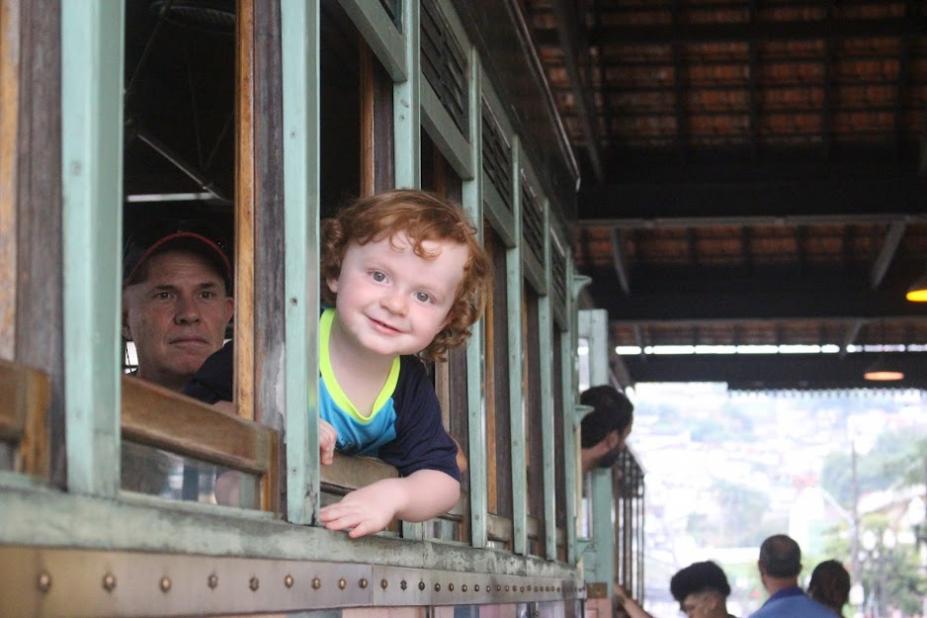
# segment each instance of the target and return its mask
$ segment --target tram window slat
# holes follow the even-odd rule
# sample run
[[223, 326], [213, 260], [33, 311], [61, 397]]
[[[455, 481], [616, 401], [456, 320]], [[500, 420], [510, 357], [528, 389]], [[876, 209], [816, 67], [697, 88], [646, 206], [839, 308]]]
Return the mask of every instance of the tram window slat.
[[542, 410], [540, 386], [540, 375], [539, 322], [538, 307], [539, 297], [526, 279], [523, 289], [523, 331], [526, 335], [523, 339], [523, 356], [524, 360], [523, 391], [525, 395], [526, 429], [527, 496], [528, 514], [536, 520], [536, 539], [531, 545], [531, 554], [543, 555], [543, 544], [545, 524], [544, 519], [543, 454], [542, 427]]

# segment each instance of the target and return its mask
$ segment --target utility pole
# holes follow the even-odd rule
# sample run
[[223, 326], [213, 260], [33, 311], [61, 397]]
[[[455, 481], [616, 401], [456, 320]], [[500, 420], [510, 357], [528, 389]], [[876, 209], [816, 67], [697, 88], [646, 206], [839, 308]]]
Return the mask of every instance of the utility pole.
[[855, 440], [851, 439], [851, 468], [852, 502], [852, 527], [853, 527], [851, 539], [851, 581], [856, 582], [861, 582], [861, 573], [859, 557], [860, 542], [859, 533], [859, 514], [858, 510], [859, 490], [857, 470], [857, 455], [855, 447]]

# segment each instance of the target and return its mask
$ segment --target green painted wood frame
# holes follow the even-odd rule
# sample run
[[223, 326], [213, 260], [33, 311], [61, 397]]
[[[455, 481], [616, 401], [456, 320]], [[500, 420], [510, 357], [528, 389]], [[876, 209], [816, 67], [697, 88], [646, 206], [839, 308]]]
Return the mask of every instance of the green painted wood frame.
[[116, 0], [93, 2], [66, 2], [61, 4], [63, 234], [65, 387], [67, 478], [69, 492], [116, 497], [120, 484], [120, 386], [119, 382], [121, 281], [122, 172], [123, 2]]

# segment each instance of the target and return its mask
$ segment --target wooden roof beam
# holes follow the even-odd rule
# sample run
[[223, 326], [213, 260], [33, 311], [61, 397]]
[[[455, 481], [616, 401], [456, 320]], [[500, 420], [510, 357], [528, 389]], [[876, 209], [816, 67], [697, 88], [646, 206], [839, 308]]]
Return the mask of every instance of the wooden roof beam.
[[575, 100], [576, 111], [586, 140], [587, 148], [594, 174], [598, 183], [602, 183], [604, 179], [600, 141], [597, 126], [598, 121], [596, 111], [587, 93], [591, 91], [592, 85], [585, 83], [579, 64], [580, 58], [588, 57], [588, 49], [582, 36], [575, 3], [567, 0], [553, 0], [552, 7], [557, 23], [556, 33], [564, 56], [565, 66]]
[[906, 229], [906, 223], [902, 220], [896, 220], [891, 223], [879, 254], [873, 264], [870, 274], [870, 286], [873, 290], [878, 289], [896, 254]]
[[614, 268], [622, 291], [625, 296], [630, 295], [630, 278], [623, 249], [623, 245], [621, 237], [621, 229], [614, 228], [611, 235], [612, 241], [612, 255]]
[[[927, 18], [890, 17], [877, 19], [832, 19], [829, 25], [827, 19], [806, 20], [711, 23], [690, 23], [683, 29], [676, 29], [670, 24], [648, 25], [609, 26], [589, 32], [588, 42], [592, 45], [631, 44], [664, 45], [721, 42], [733, 42], [783, 40], [810, 40], [831, 37], [838, 38], [899, 37], [907, 35], [916, 36], [927, 33]], [[535, 32], [538, 43], [542, 45], [557, 45], [557, 31], [553, 29], [540, 29]]]
[[861, 215], [887, 221], [882, 205], [889, 205], [894, 212], [887, 220], [892, 220], [904, 215], [915, 217], [927, 212], [927, 194], [923, 178], [913, 173], [893, 178], [873, 178], [845, 177], [823, 179], [719, 182], [633, 183], [608, 185], [585, 191], [580, 195], [579, 222], [597, 221], [599, 225], [621, 225], [620, 221], [637, 220], [638, 227], [648, 227], [647, 220], [674, 219], [726, 219], [733, 223], [746, 219], [765, 219], [773, 222], [787, 217], [797, 221], [800, 217], [844, 220]]
[[846, 289], [839, 287], [839, 281], [831, 288], [814, 291], [785, 289], [773, 281], [759, 281], [754, 289], [748, 291], [707, 289], [691, 292], [673, 290], [650, 292], [635, 291], [634, 295], [625, 297], [615, 294], [617, 281], [597, 276], [589, 291], [598, 306], [608, 311], [610, 321], [628, 324], [644, 324], [656, 322], [708, 322], [745, 320], [856, 319], [927, 318], [927, 309], [905, 301], [904, 295], [897, 290]]
[[[637, 382], [719, 381], [740, 384], [755, 383], [783, 387], [790, 385], [812, 388], [818, 384], [820, 388], [849, 387], [873, 387], [873, 383], [866, 383], [862, 377], [865, 368], [874, 363], [877, 353], [854, 353], [842, 358], [835, 354], [787, 354], [681, 355], [649, 355], [645, 364], [634, 355], [623, 358]], [[927, 353], [894, 353], [888, 355], [893, 366], [899, 366], [909, 377], [904, 384], [924, 386], [927, 381], [922, 377], [924, 364], [927, 360]]]

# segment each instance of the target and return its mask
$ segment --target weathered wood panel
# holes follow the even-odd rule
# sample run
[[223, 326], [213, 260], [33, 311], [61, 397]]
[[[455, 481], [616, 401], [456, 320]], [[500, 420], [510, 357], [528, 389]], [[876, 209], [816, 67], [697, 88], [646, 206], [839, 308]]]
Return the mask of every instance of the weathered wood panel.
[[255, 201], [254, 68], [255, 0], [237, 0], [236, 31], [236, 98], [235, 102], [236, 124], [235, 265], [235, 401], [239, 417], [254, 420], [254, 273]]
[[51, 382], [48, 376], [42, 372], [16, 363], [0, 360], [0, 440], [18, 443], [15, 470], [32, 476], [47, 477], [49, 469], [49, 442], [46, 421], [48, 408], [51, 396]]
[[256, 3], [254, 9], [254, 171], [255, 175], [254, 218], [255, 231], [254, 270], [257, 275], [254, 281], [254, 395], [257, 420], [266, 425], [282, 428], [281, 412], [284, 408], [284, 254], [282, 101], [280, 95], [282, 76], [281, 70], [280, 9], [278, 1]]
[[62, 237], [60, 81], [60, 3], [55, 0], [31, 0], [21, 3], [20, 68], [17, 180], [17, 252], [15, 349], [17, 362], [38, 369], [51, 377], [51, 394], [47, 422], [50, 434], [51, 466], [50, 475], [54, 483], [63, 485], [66, 478], [64, 403], [64, 350], [62, 310]]
[[280, 434], [274, 430], [225, 412], [151, 383], [125, 375], [122, 380], [122, 411], [121, 422], [123, 438], [246, 472], [262, 475], [262, 509], [274, 511], [278, 510], [278, 461], [280, 445]]
[[[0, 0], [0, 290], [16, 290], [16, 232], [17, 144], [19, 113], [20, 47], [19, 27], [20, 21], [20, 4], [18, 0]], [[0, 359], [13, 360], [15, 351], [15, 324], [16, 294], [0, 294]]]

